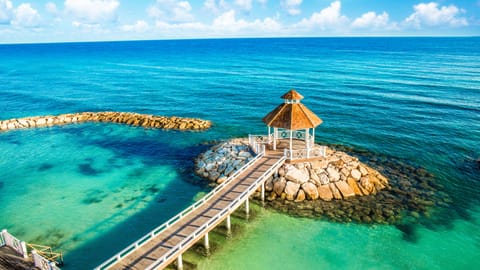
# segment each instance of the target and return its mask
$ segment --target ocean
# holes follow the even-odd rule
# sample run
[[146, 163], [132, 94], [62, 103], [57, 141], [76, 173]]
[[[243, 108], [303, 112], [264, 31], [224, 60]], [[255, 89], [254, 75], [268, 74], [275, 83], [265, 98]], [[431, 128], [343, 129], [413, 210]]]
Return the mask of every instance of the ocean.
[[0, 226], [28, 243], [52, 245], [65, 253], [65, 269], [91, 269], [171, 217], [209, 191], [207, 184], [193, 174], [193, 159], [215, 141], [267, 132], [261, 118], [282, 101], [279, 97], [293, 87], [306, 98], [302, 102], [325, 121], [316, 130], [316, 143], [343, 146], [374, 156], [383, 157], [421, 168], [434, 175], [434, 182], [451, 198], [445, 207], [434, 209], [420, 221], [409, 225], [409, 236], [396, 225], [338, 223], [323, 219], [296, 218], [260, 207], [254, 207], [255, 217], [248, 221], [237, 219], [233, 239], [212, 236], [216, 249], [209, 258], [191, 256], [198, 269], [474, 269], [480, 256], [480, 50], [480, 38], [406, 38], [297, 38], [181, 40], [0, 45], [0, 119], [89, 111], [122, 111], [171, 116], [195, 117], [211, 120], [214, 124], [210, 130], [202, 132], [163, 131], [114, 124], [92, 123], [5, 132], [0, 132]]

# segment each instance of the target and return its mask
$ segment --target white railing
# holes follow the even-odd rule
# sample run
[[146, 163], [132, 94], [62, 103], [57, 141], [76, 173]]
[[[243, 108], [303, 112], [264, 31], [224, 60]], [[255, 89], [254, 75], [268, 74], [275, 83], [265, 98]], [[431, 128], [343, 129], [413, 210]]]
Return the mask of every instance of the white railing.
[[284, 155], [288, 160], [305, 159], [320, 157], [325, 157], [326, 155], [326, 146], [318, 146], [320, 147], [315, 147], [311, 149], [298, 149], [290, 151], [289, 149], [284, 149]]
[[60, 269], [55, 263], [48, 260], [40, 255], [34, 250], [32, 250], [31, 255], [32, 253], [32, 258], [34, 262], [35, 267], [36, 267], [41, 270], [60, 270]]
[[0, 233], [0, 246], [4, 246], [4, 245], [8, 246], [12, 248], [19, 254], [25, 258], [28, 258], [28, 255], [26, 246], [25, 242], [20, 240], [16, 238], [12, 235], [5, 229], [3, 229]]
[[251, 194], [255, 192], [258, 187], [265, 179], [276, 171], [285, 161], [285, 157], [283, 157], [280, 159], [250, 185], [250, 187], [241, 194], [223, 210], [213, 217], [207, 222], [197, 229], [194, 233], [190, 235], [181, 242], [174, 247], [168, 252], [145, 269], [147, 270], [158, 269], [160, 266], [174, 257], [176, 257], [178, 252], [180, 252], [186, 247], [187, 247], [200, 236], [211, 230], [214, 226], [226, 216], [237, 209]]
[[265, 151], [265, 145], [270, 143], [271, 141], [268, 135], [253, 135], [249, 134], [249, 145], [252, 150], [253, 151], [257, 154], [261, 153]]
[[185, 216], [195, 209], [199, 207], [214, 195], [216, 194], [236, 177], [242, 173], [246, 170], [253, 164], [265, 155], [261, 153], [247, 163], [229, 177], [228, 177], [226, 181], [216, 187], [201, 199], [167, 221], [150, 232], [115, 255], [100, 265], [95, 268], [95, 270], [100, 270], [107, 269], [114, 264], [130, 254], [142, 246], [150, 240], [180, 220]]

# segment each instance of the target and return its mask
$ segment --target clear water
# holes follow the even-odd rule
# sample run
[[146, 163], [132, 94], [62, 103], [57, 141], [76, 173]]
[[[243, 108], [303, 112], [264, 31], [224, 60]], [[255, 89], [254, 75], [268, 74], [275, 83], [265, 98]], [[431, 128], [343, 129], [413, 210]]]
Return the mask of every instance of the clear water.
[[0, 226], [28, 241], [55, 245], [65, 251], [66, 269], [90, 269], [190, 204], [204, 188], [192, 174], [192, 159], [205, 149], [202, 142], [266, 131], [260, 119], [280, 102], [279, 96], [293, 87], [306, 97], [304, 102], [325, 121], [317, 130], [317, 141], [342, 144], [409, 161], [430, 171], [454, 200], [448, 209], [415, 226], [415, 240], [405, 238], [395, 226], [372, 226], [297, 219], [266, 211], [247, 225], [242, 237], [226, 243], [210, 258], [200, 262], [200, 269], [243, 269], [245, 264], [252, 269], [278, 268], [283, 269], [297, 268], [450, 269], [473, 268], [480, 252], [479, 226], [480, 172], [474, 159], [480, 158], [480, 63], [480, 38], [328, 38], [324, 39], [240, 39], [14, 45], [0, 45], [0, 119], [71, 112], [111, 110], [205, 118], [214, 121], [214, 127], [206, 132], [178, 132], [153, 130], [110, 124], [87, 124], [0, 133]]

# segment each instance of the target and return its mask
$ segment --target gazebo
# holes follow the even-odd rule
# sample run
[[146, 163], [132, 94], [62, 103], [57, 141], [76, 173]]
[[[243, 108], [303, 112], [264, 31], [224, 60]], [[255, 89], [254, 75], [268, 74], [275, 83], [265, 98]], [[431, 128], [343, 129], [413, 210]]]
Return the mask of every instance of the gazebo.
[[[262, 119], [268, 128], [268, 144], [275, 150], [277, 150], [277, 143], [281, 140], [288, 140], [288, 149], [285, 147], [285, 155], [287, 159], [300, 158], [311, 158], [311, 151], [314, 147], [315, 128], [323, 122], [323, 121], [304, 105], [300, 102], [304, 97], [295, 90], [292, 89], [280, 97], [284, 99], [284, 103], [279, 105]], [[301, 140], [305, 142], [305, 148], [301, 149], [294, 149], [293, 140]]]

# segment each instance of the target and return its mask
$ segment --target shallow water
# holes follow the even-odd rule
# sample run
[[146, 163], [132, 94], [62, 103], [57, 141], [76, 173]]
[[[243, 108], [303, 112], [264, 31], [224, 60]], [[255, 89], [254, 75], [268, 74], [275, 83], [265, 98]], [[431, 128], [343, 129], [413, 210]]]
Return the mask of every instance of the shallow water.
[[323, 39], [239, 39], [15, 45], [0, 45], [0, 119], [71, 112], [112, 110], [206, 118], [214, 122], [212, 129], [205, 132], [180, 132], [149, 130], [112, 124], [87, 124], [0, 133], [0, 226], [28, 241], [54, 245], [65, 251], [66, 269], [87, 269], [95, 266], [187, 206], [205, 186], [192, 174], [193, 158], [206, 149], [202, 142], [267, 132], [260, 119], [282, 101], [279, 96], [293, 87], [305, 96], [304, 103], [325, 121], [316, 131], [317, 142], [345, 145], [380, 156], [393, 157], [433, 173], [437, 184], [442, 185], [452, 201], [444, 211], [432, 211], [433, 216], [417, 224], [409, 225], [414, 242], [394, 226], [378, 226], [334, 223], [289, 217], [267, 211], [247, 225], [242, 237], [228, 243], [208, 260], [200, 261], [199, 269], [217, 269], [225, 265], [233, 269], [242, 269], [241, 263], [248, 263], [252, 269], [263, 269], [271, 265], [284, 269], [299, 266], [321, 268], [462, 269], [475, 266], [475, 254], [480, 254], [478, 226], [480, 190], [479, 168], [475, 161], [480, 155], [480, 65], [480, 38], [327, 38]]

